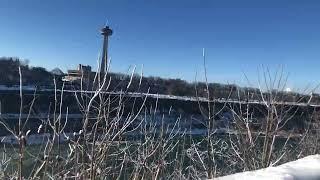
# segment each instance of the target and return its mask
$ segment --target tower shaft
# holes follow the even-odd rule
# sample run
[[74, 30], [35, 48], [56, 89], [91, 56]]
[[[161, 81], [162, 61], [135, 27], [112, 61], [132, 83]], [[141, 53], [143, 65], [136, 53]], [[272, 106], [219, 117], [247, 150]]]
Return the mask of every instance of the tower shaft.
[[104, 36], [103, 41], [103, 47], [101, 59], [100, 71], [103, 75], [104, 74], [107, 72], [108, 56], [108, 38], [109, 40], [108, 36]]
[[105, 74], [107, 72], [108, 58], [108, 44], [109, 36], [111, 36], [113, 32], [108, 26], [104, 26], [106, 27], [102, 28], [101, 33], [103, 36], [103, 46], [101, 60], [100, 70], [100, 74]]

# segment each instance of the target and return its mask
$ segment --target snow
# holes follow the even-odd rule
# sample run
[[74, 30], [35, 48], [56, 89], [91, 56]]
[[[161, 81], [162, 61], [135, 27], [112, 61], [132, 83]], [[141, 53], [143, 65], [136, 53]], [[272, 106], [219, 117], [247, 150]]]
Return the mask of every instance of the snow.
[[[20, 86], [18, 85], [8, 86], [4, 85], [0, 85], [0, 90], [5, 91], [18, 91], [20, 90]], [[27, 86], [22, 86], [22, 90], [30, 91], [34, 91], [36, 88], [35, 86], [29, 85], [25, 85]]]
[[320, 178], [320, 154], [317, 155], [313, 155], [294, 161], [283, 164], [279, 166], [273, 167], [269, 167], [267, 168], [254, 171], [250, 171], [217, 178], [214, 179], [221, 180], [276, 180], [319, 180]]
[[[31, 118], [40, 119], [53, 118], [54, 116], [54, 114], [52, 114], [48, 115], [47, 113], [29, 114], [21, 114], [21, 115], [18, 113], [3, 113], [5, 114], [0, 113], [0, 119], [7, 119], [5, 120], [12, 119], [19, 119], [21, 117], [23, 119]], [[59, 115], [62, 117], [68, 117], [68, 120], [76, 120], [81, 119], [83, 118], [83, 114], [75, 114], [72, 113], [68, 114], [56, 114], [56, 116]]]
[[287, 87], [285, 90], [285, 92], [291, 92], [292, 91], [291, 88]]
[[[33, 134], [26, 137], [26, 141], [27, 145], [35, 145], [44, 144], [48, 142], [48, 140], [52, 141], [53, 135], [48, 133], [45, 133], [41, 134]], [[0, 137], [1, 143], [6, 144], [17, 145], [18, 143], [18, 141], [16, 137], [12, 135], [10, 135], [6, 136]], [[59, 141], [60, 143], [67, 142], [71, 137], [71, 139], [75, 137], [75, 135], [79, 135], [76, 133], [67, 133], [63, 134], [60, 134], [59, 137], [56, 137], [55, 142], [56, 143], [58, 142], [58, 138], [60, 139]]]

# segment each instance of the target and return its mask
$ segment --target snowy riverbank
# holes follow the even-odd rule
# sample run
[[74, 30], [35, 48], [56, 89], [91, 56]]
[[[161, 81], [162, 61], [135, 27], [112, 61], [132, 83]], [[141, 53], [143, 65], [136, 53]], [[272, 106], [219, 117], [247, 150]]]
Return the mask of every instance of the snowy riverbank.
[[307, 156], [307, 157], [290, 162], [274, 167], [269, 167], [267, 168], [254, 171], [250, 171], [231, 175], [218, 178], [215, 178], [215, 180], [319, 180], [320, 178], [320, 155], [318, 154], [319, 155], [315, 155]]

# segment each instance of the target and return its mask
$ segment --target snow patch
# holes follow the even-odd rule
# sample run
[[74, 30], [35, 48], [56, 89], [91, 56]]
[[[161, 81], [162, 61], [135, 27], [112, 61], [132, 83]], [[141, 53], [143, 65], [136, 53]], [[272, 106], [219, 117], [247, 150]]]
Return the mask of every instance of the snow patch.
[[272, 180], [319, 180], [320, 178], [320, 156], [319, 154], [317, 155], [313, 155], [294, 161], [286, 163], [276, 167], [269, 167], [267, 168], [254, 171], [250, 171], [241, 173], [238, 173], [231, 175], [218, 178], [215, 178], [215, 180]]

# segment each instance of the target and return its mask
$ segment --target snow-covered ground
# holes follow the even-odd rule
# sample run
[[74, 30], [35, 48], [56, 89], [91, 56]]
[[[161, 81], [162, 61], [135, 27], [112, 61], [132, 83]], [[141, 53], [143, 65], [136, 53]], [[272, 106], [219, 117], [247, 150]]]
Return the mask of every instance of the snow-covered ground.
[[[13, 90], [16, 91], [20, 90], [20, 86], [18, 85], [8, 86], [4, 85], [0, 85], [0, 90], [13, 91]], [[34, 86], [30, 85], [28, 86], [22, 86], [22, 90], [29, 91], [33, 91], [37, 88]]]
[[[0, 111], [0, 119], [7, 119], [5, 120], [12, 119], [19, 119], [21, 117], [23, 119], [29, 118], [30, 119], [34, 118], [39, 119], [45, 119], [49, 117], [51, 118], [55, 116], [56, 117], [60, 114], [52, 114], [48, 115], [48, 113], [29, 114], [21, 114], [21, 115], [18, 113], [6, 113], [2, 114]], [[71, 114], [61, 114], [61, 117], [68, 117], [68, 119], [81, 119], [83, 118], [83, 114], [75, 114], [69, 113]]]
[[[53, 135], [48, 133], [45, 133], [41, 134], [36, 134], [28, 135], [26, 138], [26, 144], [28, 145], [32, 145], [45, 144], [49, 141], [48, 140], [52, 141], [53, 137]], [[58, 142], [58, 138], [60, 139], [59, 142], [61, 143], [63, 143], [69, 140], [69, 139], [73, 139], [79, 133], [64, 133], [66, 134], [61, 134], [58, 136], [60, 137], [56, 136], [54, 142], [56, 143]], [[1, 143], [6, 144], [16, 145], [18, 144], [18, 140], [15, 136], [11, 135], [7, 135], [9, 136], [4, 136], [0, 137]]]
[[320, 180], [320, 154], [316, 155], [313, 155], [294, 161], [283, 164], [279, 166], [273, 167], [269, 167], [264, 169], [253, 171], [244, 172], [218, 178], [215, 178], [215, 180]]

